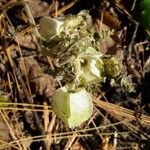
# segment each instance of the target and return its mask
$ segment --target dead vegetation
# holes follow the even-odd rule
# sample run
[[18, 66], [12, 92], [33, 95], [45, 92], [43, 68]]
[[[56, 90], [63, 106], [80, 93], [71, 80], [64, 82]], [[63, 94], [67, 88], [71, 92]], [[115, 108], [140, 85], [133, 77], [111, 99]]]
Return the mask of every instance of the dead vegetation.
[[[149, 80], [150, 74], [149, 42], [142, 27], [139, 22], [140, 13], [137, 13], [140, 9], [137, 2], [132, 12], [131, 5], [128, 1], [120, 0], [110, 1], [106, 0], [102, 1], [95, 0], [91, 1], [82, 0], [74, 1], [59, 1], [25, 0], [1, 0], [0, 3], [0, 149], [9, 150], [13, 149], [24, 150], [36, 149], [51, 150], [120, 150], [149, 150], [150, 144], [150, 100], [150, 84]], [[107, 80], [102, 85], [97, 92], [93, 94], [93, 98], [94, 110], [91, 118], [80, 126], [74, 129], [68, 129], [61, 120], [57, 118], [51, 109], [51, 98], [57, 88], [65, 84], [55, 74], [59, 68], [55, 63], [53, 59], [42, 54], [41, 46], [39, 40], [39, 19], [43, 16], [48, 15], [52, 17], [57, 16], [63, 16], [67, 14], [75, 14], [84, 9], [89, 9], [93, 20], [93, 25], [97, 30], [108, 29], [115, 29], [115, 34], [100, 43], [100, 48], [104, 54], [108, 54], [115, 55], [123, 65], [127, 75], [130, 75], [135, 88], [135, 92], [129, 93], [123, 89], [112, 80]]]

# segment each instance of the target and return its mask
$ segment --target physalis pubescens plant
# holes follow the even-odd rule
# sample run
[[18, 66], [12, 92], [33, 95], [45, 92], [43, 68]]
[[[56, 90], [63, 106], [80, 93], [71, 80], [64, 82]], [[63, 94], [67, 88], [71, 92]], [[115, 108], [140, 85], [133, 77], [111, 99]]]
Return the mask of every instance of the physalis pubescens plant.
[[104, 40], [108, 37], [114, 33], [110, 30], [106, 31], [96, 31], [92, 25], [92, 19], [87, 10], [84, 10], [76, 15], [69, 15], [65, 17], [55, 17], [57, 18], [43, 17], [40, 21], [40, 33], [43, 39], [41, 40], [43, 52], [45, 54], [52, 57], [59, 68], [57, 74], [66, 84], [64, 87], [57, 89], [52, 99], [52, 107], [57, 116], [63, 120], [70, 128], [74, 128], [90, 118], [93, 109], [92, 98], [91, 94], [86, 91], [85, 86], [100, 82], [104, 82], [106, 78], [114, 78], [123, 87], [130, 92], [133, 91], [132, 83], [130, 83], [124, 75], [123, 71], [121, 66], [115, 57], [102, 54], [98, 46], [101, 40]]

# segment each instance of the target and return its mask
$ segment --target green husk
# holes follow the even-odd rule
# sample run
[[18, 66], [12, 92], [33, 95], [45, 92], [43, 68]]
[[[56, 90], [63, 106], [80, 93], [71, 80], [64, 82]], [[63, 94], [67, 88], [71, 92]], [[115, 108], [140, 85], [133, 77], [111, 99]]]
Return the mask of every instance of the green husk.
[[93, 110], [92, 98], [91, 94], [87, 92], [84, 88], [79, 88], [71, 90], [66, 85], [65, 87], [59, 88], [55, 93], [52, 98], [52, 109], [55, 113], [65, 124], [69, 126], [69, 128], [74, 128], [78, 126], [84, 122], [88, 119], [89, 119], [92, 114]]

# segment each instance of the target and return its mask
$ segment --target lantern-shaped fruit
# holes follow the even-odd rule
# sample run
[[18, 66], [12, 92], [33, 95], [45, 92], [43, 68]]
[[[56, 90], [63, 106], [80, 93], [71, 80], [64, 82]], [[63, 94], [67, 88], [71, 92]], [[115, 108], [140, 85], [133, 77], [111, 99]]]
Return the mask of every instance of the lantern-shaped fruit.
[[84, 88], [78, 88], [73, 90], [69, 90], [69, 89], [66, 85], [65, 87], [59, 88], [55, 93], [53, 96], [52, 101], [52, 108], [56, 115], [58, 117], [63, 120], [63, 122], [69, 126], [71, 128], [77, 127], [78, 126], [82, 123], [89, 119], [92, 114], [93, 110], [93, 107], [92, 98], [91, 94], [87, 92]]

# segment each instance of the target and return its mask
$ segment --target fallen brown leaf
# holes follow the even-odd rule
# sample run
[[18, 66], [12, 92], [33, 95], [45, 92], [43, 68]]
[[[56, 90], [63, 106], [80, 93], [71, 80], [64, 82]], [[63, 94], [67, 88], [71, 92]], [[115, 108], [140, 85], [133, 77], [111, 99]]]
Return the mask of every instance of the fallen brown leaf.
[[35, 50], [37, 47], [37, 40], [34, 34], [30, 33], [31, 34], [23, 34], [17, 33], [15, 37], [16, 42], [21, 46], [23, 46], [23, 47]]
[[39, 65], [37, 61], [32, 57], [27, 57], [23, 58], [23, 61], [19, 61], [21, 69], [24, 75], [28, 75], [27, 76], [29, 80], [30, 85], [34, 92], [40, 95], [42, 95], [46, 97], [48, 97], [52, 96], [55, 91], [55, 79], [50, 75], [43, 73], [42, 70]]
[[103, 13], [103, 23], [110, 27], [114, 29], [119, 29], [120, 25], [119, 19], [115, 16], [110, 13], [111, 12], [104, 10], [106, 11], [101, 12]]
[[[0, 140], [2, 140], [6, 142], [8, 142], [10, 139], [9, 133], [9, 129], [7, 125], [3, 119], [0, 113]], [[1, 146], [1, 141], [0, 144]]]
[[49, 4], [46, 2], [39, 0], [27, 0], [27, 2], [30, 8], [31, 12], [34, 18], [35, 17], [41, 17], [49, 14], [50, 8]]

